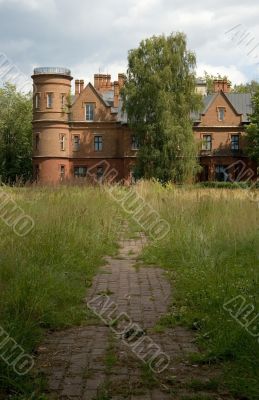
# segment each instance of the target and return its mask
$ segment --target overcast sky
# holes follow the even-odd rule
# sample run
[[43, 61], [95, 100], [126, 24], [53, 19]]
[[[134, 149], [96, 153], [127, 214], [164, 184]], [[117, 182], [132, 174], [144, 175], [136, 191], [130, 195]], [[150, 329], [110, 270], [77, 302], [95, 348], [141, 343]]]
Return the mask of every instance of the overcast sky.
[[[128, 50], [137, 46], [142, 39], [163, 33], [168, 34], [175, 31], [185, 32], [188, 39], [188, 47], [197, 54], [197, 74], [202, 75], [204, 70], [214, 74], [227, 74], [233, 83], [238, 83], [259, 78], [259, 11], [258, 0], [216, 0], [202, 0], [198, 1], [188, 0], [44, 0], [0, 0], [0, 53], [3, 53], [26, 74], [30, 75], [34, 66], [64, 66], [70, 68], [74, 78], [83, 78], [87, 81], [92, 81], [94, 72], [110, 73], [115, 80], [117, 72], [126, 71]], [[242, 42], [242, 35], [246, 37]]]

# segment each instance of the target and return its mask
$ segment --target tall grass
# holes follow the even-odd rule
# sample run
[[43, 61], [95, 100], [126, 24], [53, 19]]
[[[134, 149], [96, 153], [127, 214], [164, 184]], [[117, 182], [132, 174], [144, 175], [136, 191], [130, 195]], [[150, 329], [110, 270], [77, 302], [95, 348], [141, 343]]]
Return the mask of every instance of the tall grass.
[[[0, 325], [27, 353], [32, 354], [45, 329], [57, 329], [85, 322], [86, 317], [83, 299], [96, 269], [102, 262], [103, 255], [113, 253], [116, 247], [120, 211], [102, 188], [60, 187], [58, 188], [32, 188], [6, 189], [21, 208], [35, 220], [35, 229], [25, 237], [19, 237], [0, 220], [0, 280], [1, 286], [0, 299]], [[0, 360], [0, 387], [12, 393], [27, 393], [33, 390], [28, 378], [21, 379]]]
[[[136, 187], [139, 193], [171, 226], [170, 234], [157, 244], [150, 242], [143, 255], [145, 261], [165, 267], [173, 284], [173, 302], [171, 312], [165, 320], [168, 325], [185, 324], [197, 331], [204, 354], [200, 362], [221, 363], [224, 369], [224, 380], [234, 394], [253, 400], [258, 399], [259, 387], [258, 371], [259, 347], [257, 340], [249, 335], [223, 308], [224, 303], [237, 295], [241, 295], [258, 310], [259, 297], [258, 292], [258, 205], [251, 201], [244, 190], [237, 190], [184, 188], [178, 189], [170, 185], [163, 187], [157, 183], [142, 182]], [[20, 238], [0, 220], [0, 324], [30, 355], [34, 351], [46, 329], [58, 329], [83, 323], [86, 318], [83, 300], [85, 293], [105, 254], [114, 254], [122, 211], [102, 188], [60, 187], [56, 188], [30, 188], [8, 189], [17, 202], [35, 221], [35, 228], [27, 237]], [[40, 382], [31, 382], [29, 378], [20, 378], [0, 360], [0, 387], [12, 393], [24, 393], [23, 400], [31, 398], [25, 394], [36, 390], [35, 400], [44, 399], [39, 394]]]
[[259, 311], [258, 247], [259, 243], [258, 216], [258, 205], [250, 200], [246, 192], [242, 190], [232, 191], [216, 189], [177, 189], [172, 186], [162, 187], [156, 183], [141, 183], [137, 189], [141, 194], [171, 225], [171, 232], [166, 238], [157, 244], [151, 243], [146, 249], [143, 256], [146, 262], [162, 266], [167, 269], [173, 285], [173, 303], [171, 311], [165, 320], [168, 325], [185, 324], [197, 331], [204, 354], [200, 362], [221, 363], [224, 371], [224, 381], [235, 395], [252, 400], [259, 399], [259, 340], [253, 337], [223, 309], [224, 302], [242, 294], [248, 304], [252, 304], [255, 308], [254, 317]]

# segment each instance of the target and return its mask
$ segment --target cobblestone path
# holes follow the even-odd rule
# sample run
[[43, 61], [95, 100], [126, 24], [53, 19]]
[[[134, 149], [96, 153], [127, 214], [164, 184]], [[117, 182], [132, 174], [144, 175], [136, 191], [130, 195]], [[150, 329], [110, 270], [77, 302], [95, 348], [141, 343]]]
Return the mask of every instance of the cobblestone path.
[[193, 333], [179, 327], [172, 329], [167, 329], [159, 333], [154, 327], [159, 320], [167, 311], [171, 301], [172, 289], [162, 269], [150, 267], [136, 267], [136, 261], [145, 242], [144, 236], [140, 236], [138, 240], [123, 240], [117, 258], [106, 257], [107, 264], [99, 272], [94, 279], [92, 287], [88, 290], [86, 303], [101, 295], [107, 296], [118, 305], [118, 311], [127, 313], [131, 320], [141, 326], [144, 344], [146, 339], [153, 340], [170, 359], [169, 366], [162, 373], [152, 373], [148, 365], [139, 359], [131, 348], [120, 335], [115, 335], [116, 328], [112, 328], [97, 318], [85, 326], [49, 334], [39, 348], [38, 367], [47, 377], [49, 399], [98, 400], [158, 400], [203, 398], [210, 399], [221, 399], [230, 398], [226, 395], [199, 390], [199, 397], [192, 397], [193, 392], [188, 383], [197, 379], [205, 383], [213, 376], [207, 367], [200, 367], [188, 361], [187, 354], [199, 352], [193, 340]]

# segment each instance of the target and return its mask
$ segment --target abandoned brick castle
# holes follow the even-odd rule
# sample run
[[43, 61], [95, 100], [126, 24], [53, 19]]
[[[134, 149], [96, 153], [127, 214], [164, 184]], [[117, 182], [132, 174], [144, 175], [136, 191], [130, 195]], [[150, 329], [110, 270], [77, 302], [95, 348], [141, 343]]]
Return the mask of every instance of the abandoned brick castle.
[[[139, 144], [127, 124], [127, 116], [123, 113], [120, 91], [125, 81], [125, 76], [119, 73], [117, 81], [111, 82], [111, 75], [94, 74], [94, 86], [90, 82], [85, 86], [83, 80], [75, 80], [75, 94], [71, 96], [71, 83], [72, 79], [70, 70], [63, 68], [47, 68], [36, 68], [32, 77], [34, 84], [33, 131], [33, 161], [35, 178], [44, 183], [55, 183], [61, 180], [87, 176], [87, 170], [95, 171], [97, 177], [101, 177], [103, 173], [102, 162], [106, 162], [119, 173], [116, 179], [130, 182]], [[245, 150], [245, 125], [249, 123], [249, 115], [252, 111], [250, 94], [231, 93], [230, 86], [227, 80], [214, 80], [214, 94], [207, 95], [206, 84], [203, 80], [197, 80], [197, 91], [203, 95], [204, 107], [202, 113], [192, 115], [194, 136], [201, 144], [201, 150], [199, 155], [202, 171], [199, 177], [200, 181], [219, 180], [225, 180], [227, 175], [225, 171], [237, 161], [255, 171], [255, 166], [247, 156]], [[233, 175], [240, 174], [240, 168], [237, 162], [237, 168], [233, 167]]]

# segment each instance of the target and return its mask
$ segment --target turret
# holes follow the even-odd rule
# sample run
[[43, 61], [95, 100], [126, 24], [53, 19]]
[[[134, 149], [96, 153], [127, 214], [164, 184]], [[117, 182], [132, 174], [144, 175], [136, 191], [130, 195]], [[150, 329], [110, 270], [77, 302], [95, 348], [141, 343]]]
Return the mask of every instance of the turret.
[[48, 67], [36, 68], [32, 77], [33, 81], [33, 158], [35, 179], [36, 177], [45, 181], [56, 182], [65, 178], [69, 173], [69, 148], [70, 144], [69, 135], [70, 92], [72, 79], [70, 70], [64, 68]]

